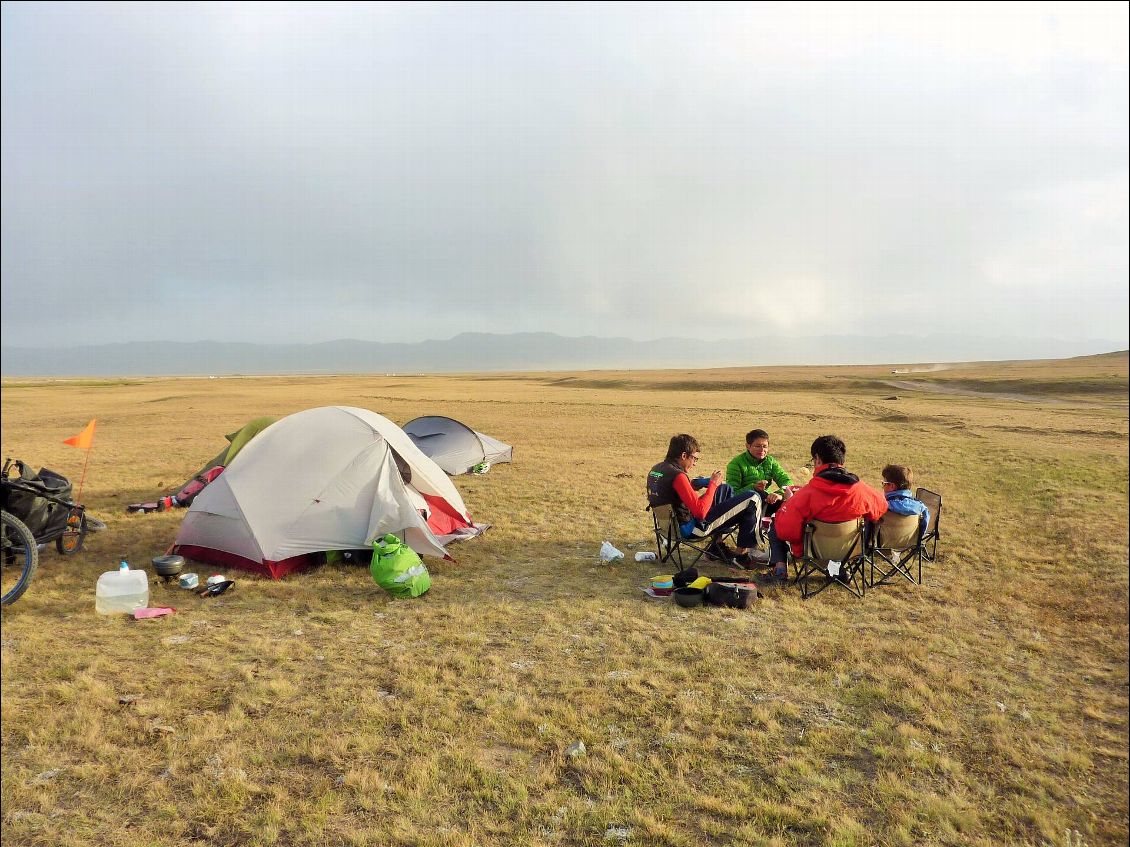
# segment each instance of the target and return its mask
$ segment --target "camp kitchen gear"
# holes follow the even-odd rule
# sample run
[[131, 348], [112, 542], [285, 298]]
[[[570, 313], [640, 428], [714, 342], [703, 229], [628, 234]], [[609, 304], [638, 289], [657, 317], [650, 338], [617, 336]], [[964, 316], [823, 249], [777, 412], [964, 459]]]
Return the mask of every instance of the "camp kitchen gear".
[[199, 583], [199, 578], [197, 573], [185, 573], [180, 575], [179, 582], [179, 586], [183, 589], [192, 589], [198, 587]]
[[673, 596], [676, 604], [682, 607], [690, 608], [702, 605], [704, 598], [704, 591], [699, 588], [682, 587], [674, 590]]
[[744, 585], [739, 584], [734, 586], [737, 592], [737, 603], [736, 608], [743, 609], [748, 609], [759, 596], [757, 586], [752, 584]]
[[222, 594], [236, 583], [232, 580], [225, 580], [215, 583], [209, 584], [200, 589], [196, 593], [202, 597], [207, 597], [218, 596]]
[[157, 575], [163, 578], [166, 583], [167, 583], [180, 574], [185, 564], [185, 560], [183, 556], [177, 555], [166, 555], [164, 556], [154, 557], [151, 561]]

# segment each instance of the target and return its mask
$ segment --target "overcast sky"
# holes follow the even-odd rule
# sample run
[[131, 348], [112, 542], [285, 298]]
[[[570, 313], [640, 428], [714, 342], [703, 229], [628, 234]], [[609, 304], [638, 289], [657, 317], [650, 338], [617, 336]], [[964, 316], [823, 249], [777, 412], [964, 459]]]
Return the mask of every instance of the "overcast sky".
[[1128, 342], [1128, 4], [815, 4], [320, 4], [4, 3], [2, 13], [2, 306], [4, 344], [34, 346], [138, 340], [320, 341], [341, 338], [412, 342], [466, 331], [729, 338], [929, 331]]

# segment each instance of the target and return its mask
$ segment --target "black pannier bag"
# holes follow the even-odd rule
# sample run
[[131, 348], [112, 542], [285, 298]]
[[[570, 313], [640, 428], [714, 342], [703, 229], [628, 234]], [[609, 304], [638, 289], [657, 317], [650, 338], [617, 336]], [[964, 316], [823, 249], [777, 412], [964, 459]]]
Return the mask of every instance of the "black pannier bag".
[[68, 479], [49, 469], [41, 468], [38, 474], [34, 474], [23, 462], [18, 461], [14, 463], [20, 474], [19, 478], [22, 488], [34, 489], [36, 492], [14, 488], [9, 489], [5, 510], [12, 514], [25, 523], [34, 536], [39, 537], [59, 532], [66, 524], [69, 511], [68, 506], [53, 502], [42, 495], [47, 495], [70, 503], [72, 492], [72, 485]]

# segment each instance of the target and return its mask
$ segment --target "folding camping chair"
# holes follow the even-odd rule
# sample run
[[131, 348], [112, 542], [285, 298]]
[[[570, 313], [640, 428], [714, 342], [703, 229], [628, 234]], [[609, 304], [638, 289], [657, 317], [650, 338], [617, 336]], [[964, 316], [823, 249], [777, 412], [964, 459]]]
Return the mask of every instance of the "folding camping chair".
[[[802, 600], [817, 594], [832, 584], [837, 584], [859, 597], [863, 597], [866, 590], [866, 568], [870, 563], [867, 520], [861, 518], [839, 523], [830, 523], [814, 520], [805, 524], [802, 555], [799, 559], [789, 554], [795, 573], [794, 580], [800, 585]], [[814, 588], [810, 585], [813, 577], [821, 577], [821, 584]]]
[[[663, 563], [670, 562], [678, 565], [680, 570], [694, 565], [705, 555], [710, 554], [710, 548], [716, 544], [725, 551], [724, 542], [732, 537], [737, 531], [736, 525], [723, 528], [719, 527], [733, 516], [724, 515], [711, 524], [702, 528], [696, 527], [689, 538], [682, 535], [681, 528], [671, 505], [647, 506], [651, 511], [659, 561]], [[684, 561], [682, 547], [688, 548], [695, 554], [688, 561]]]
[[915, 498], [925, 504], [929, 510], [929, 521], [922, 536], [922, 556], [928, 562], [934, 562], [936, 558], [937, 547], [940, 536], [940, 515], [942, 508], [942, 496], [930, 490], [923, 488], [918, 488], [915, 493]]
[[[875, 526], [871, 551], [869, 588], [887, 583], [894, 576], [901, 576], [916, 585], [921, 583], [923, 548], [923, 528], [919, 515], [903, 515], [888, 511]], [[917, 574], [913, 568], [917, 562]]]

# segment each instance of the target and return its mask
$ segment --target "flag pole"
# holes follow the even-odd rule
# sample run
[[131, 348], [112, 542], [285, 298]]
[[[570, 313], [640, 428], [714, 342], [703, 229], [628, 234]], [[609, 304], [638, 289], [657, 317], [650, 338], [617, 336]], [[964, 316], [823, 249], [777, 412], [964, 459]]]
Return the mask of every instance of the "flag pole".
[[83, 486], [89, 462], [90, 454], [92, 447], [86, 449], [86, 457], [80, 482], [77, 495], [75, 500], [76, 504], [81, 504], [81, 498]]

